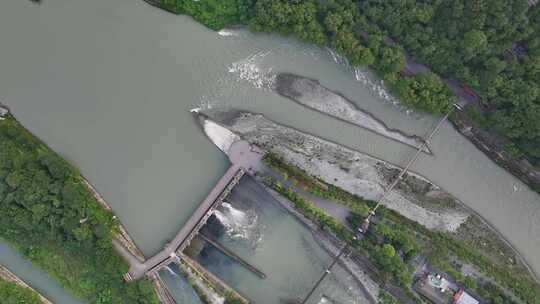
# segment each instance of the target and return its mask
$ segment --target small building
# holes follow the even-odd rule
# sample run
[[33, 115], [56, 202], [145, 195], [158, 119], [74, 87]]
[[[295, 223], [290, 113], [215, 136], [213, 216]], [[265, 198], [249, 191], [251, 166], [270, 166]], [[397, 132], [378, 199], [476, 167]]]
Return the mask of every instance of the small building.
[[427, 299], [436, 304], [448, 304], [452, 302], [453, 296], [457, 290], [456, 286], [443, 275], [438, 273], [430, 273], [428, 274], [424, 274], [413, 286], [414, 290]]
[[478, 304], [481, 302], [475, 298], [471, 295], [462, 289], [459, 290], [459, 291], [454, 294], [453, 299], [455, 304]]

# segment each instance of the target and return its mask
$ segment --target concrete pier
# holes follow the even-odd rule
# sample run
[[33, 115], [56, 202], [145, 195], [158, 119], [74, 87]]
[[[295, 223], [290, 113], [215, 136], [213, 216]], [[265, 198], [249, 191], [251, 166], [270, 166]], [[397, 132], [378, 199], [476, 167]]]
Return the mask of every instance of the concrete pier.
[[199, 206], [192, 216], [176, 235], [172, 241], [167, 244], [163, 250], [144, 262], [138, 265], [132, 265], [129, 272], [134, 279], [141, 278], [144, 274], [158, 272], [161, 268], [178, 259], [179, 254], [186, 248], [211, 215], [214, 209], [219, 206], [240, 180], [245, 173], [245, 170], [236, 165], [232, 165], [221, 178], [203, 202]]
[[250, 302], [246, 297], [231, 287], [216, 276], [207, 270], [201, 265], [196, 261], [185, 255], [181, 255], [181, 261], [210, 286], [216, 289], [216, 291], [223, 295], [231, 295], [236, 298], [240, 300], [244, 304], [249, 304]]
[[216, 241], [209, 237], [203, 234], [199, 234], [198, 236], [205, 241], [241, 265], [245, 268], [261, 278], [264, 279], [266, 278], [266, 275], [261, 271], [254, 266], [249, 263], [233, 252], [223, 246]]

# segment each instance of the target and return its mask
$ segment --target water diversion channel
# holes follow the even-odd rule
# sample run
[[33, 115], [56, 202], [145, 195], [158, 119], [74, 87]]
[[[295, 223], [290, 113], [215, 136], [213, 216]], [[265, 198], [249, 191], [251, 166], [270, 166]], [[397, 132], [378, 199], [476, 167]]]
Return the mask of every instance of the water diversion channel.
[[[261, 279], [234, 263], [228, 258], [212, 247], [206, 247], [199, 259], [200, 263], [246, 295], [256, 303], [289, 303], [284, 301], [302, 298], [331, 261], [331, 257], [319, 245], [308, 228], [304, 227], [287, 212], [278, 202], [250, 177], [245, 176], [231, 194], [228, 202], [219, 207], [215, 214], [217, 221], [210, 221], [203, 233], [217, 240], [222, 244], [255, 265], [267, 275], [266, 279]], [[309, 303], [318, 303], [323, 295], [339, 303], [348, 304], [365, 304], [369, 303], [362, 291], [357, 286], [352, 277], [342, 269], [338, 266], [319, 288]]]
[[[7, 0], [0, 3], [0, 99], [9, 106], [23, 124], [78, 167], [112, 206], [141, 249], [149, 256], [158, 251], [186, 221], [227, 167], [227, 159], [205, 136], [189, 112], [194, 107], [231, 107], [265, 114], [270, 119], [331, 140], [403, 166], [413, 149], [359, 128], [306, 109], [276, 94], [269, 89], [274, 72], [290, 72], [317, 79], [327, 87], [340, 92], [394, 128], [424, 136], [437, 118], [405, 112], [380, 96], [378, 82], [364, 70], [353, 70], [336, 62], [327, 50], [273, 35], [250, 33], [242, 30], [215, 32], [205, 28], [188, 17], [169, 14], [136, 0], [44, 1], [42, 5], [35, 5], [29, 1]], [[449, 125], [445, 125], [433, 142], [434, 157], [424, 156], [412, 169], [432, 180], [481, 214], [515, 246], [536, 271], [540, 273], [540, 197], [491, 161]], [[284, 248], [264, 245], [280, 241], [278, 232], [269, 229], [281, 229], [281, 235], [290, 235], [299, 240], [310, 240], [301, 226], [289, 223], [276, 211], [264, 211], [277, 216], [265, 222], [268, 233], [254, 250], [240, 241], [236, 248], [263, 265], [275, 265], [276, 276], [292, 281], [299, 275], [306, 286], [317, 278], [320, 264], [325, 258], [314, 249], [307, 256], [299, 243], [288, 247], [292, 259], [311, 259], [305, 273], [291, 273], [278, 267], [277, 257], [284, 253]], [[230, 270], [230, 282], [251, 297], [259, 299], [283, 286], [249, 286], [248, 274], [216, 258], [210, 267], [218, 273]], [[22, 259], [7, 259], [11, 252], [1, 247], [0, 254], [9, 268], [20, 275]], [[274, 228], [276, 221], [283, 221], [283, 226]], [[45, 282], [49, 278], [42, 276], [35, 279]], [[66, 300], [58, 303], [77, 303]]]

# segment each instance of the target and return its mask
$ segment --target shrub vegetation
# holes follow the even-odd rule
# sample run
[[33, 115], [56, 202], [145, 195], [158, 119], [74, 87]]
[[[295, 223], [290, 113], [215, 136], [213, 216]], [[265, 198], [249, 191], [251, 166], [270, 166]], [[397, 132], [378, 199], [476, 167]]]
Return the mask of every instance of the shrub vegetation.
[[[462, 275], [458, 266], [455, 261], [472, 265], [478, 270], [509, 290], [525, 303], [534, 304], [540, 304], [540, 285], [531, 278], [504, 266], [495, 264], [488, 258], [480, 253], [478, 249], [459, 240], [452, 233], [428, 229], [422, 225], [407, 218], [392, 210], [380, 206], [377, 212], [378, 221], [371, 224], [370, 229], [365, 238], [358, 242], [353, 240], [353, 232], [345, 226], [338, 220], [327, 214], [290, 187], [284, 187], [282, 182], [267, 176], [262, 179], [266, 184], [292, 201], [298, 209], [322, 226], [328, 228], [339, 238], [350, 243], [354, 247], [365, 252], [381, 271], [380, 275], [384, 281], [391, 281], [404, 286], [410, 285], [412, 272], [409, 266], [411, 260], [420, 253], [428, 258], [428, 262], [479, 293], [492, 304], [512, 304], [511, 298], [500, 288], [493, 284], [484, 283], [475, 285], [470, 283], [470, 278]], [[311, 176], [306, 172], [276, 155], [270, 152], [263, 159], [264, 163], [291, 179], [300, 180], [307, 185], [316, 185], [318, 190], [309, 192], [319, 196], [347, 206], [362, 206], [362, 208], [374, 207], [374, 202], [361, 198], [333, 185], [327, 184]], [[349, 223], [355, 231], [365, 219], [366, 214], [353, 214], [349, 219]]]
[[0, 299], [2, 300], [1, 304], [41, 304], [41, 301], [39, 297], [36, 293], [29, 289], [18, 285], [14, 283], [6, 281], [0, 278]]
[[[214, 29], [237, 25], [247, 25], [251, 30], [259, 32], [274, 32], [284, 35], [291, 35], [305, 41], [332, 48], [348, 59], [351, 65], [371, 65], [390, 85], [394, 93], [409, 105], [429, 112], [440, 113], [447, 111], [457, 99], [438, 75], [457, 79], [474, 89], [488, 109], [483, 115], [490, 120], [494, 129], [510, 138], [529, 159], [540, 162], [540, 38], [540, 5], [528, 9], [526, 0], [447, 1], [441, 0], [428, 1], [418, 0], [368, 0], [364, 1], [340, 0], [321, 1], [315, 0], [161, 0], [164, 6], [179, 13], [189, 14], [202, 23]], [[405, 49], [420, 62], [427, 63], [436, 74], [426, 72], [413, 76], [401, 74], [405, 61]]]
[[12, 116], [0, 122], [0, 237], [12, 244], [25, 256], [35, 264], [47, 272], [77, 296], [90, 302], [102, 304], [135, 303], [143, 304], [158, 303], [151, 283], [145, 279], [125, 285], [121, 275], [128, 270], [128, 266], [114, 250], [110, 239], [118, 224], [111, 213], [103, 209], [83, 183], [83, 179], [77, 170], [21, 126]]

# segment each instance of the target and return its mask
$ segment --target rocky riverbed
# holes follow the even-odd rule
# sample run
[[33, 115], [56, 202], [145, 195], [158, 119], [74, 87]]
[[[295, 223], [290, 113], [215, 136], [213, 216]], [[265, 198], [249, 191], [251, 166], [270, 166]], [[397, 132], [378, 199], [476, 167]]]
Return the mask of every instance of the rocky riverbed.
[[[378, 199], [400, 170], [398, 166], [385, 161], [283, 125], [279, 125], [259, 114], [234, 111], [214, 111], [205, 112], [212, 119], [202, 119], [207, 134], [213, 140], [227, 138], [226, 143], [239, 137], [273, 152], [312, 175], [352, 193], [368, 199]], [[420, 175], [410, 171], [389, 195], [383, 203], [387, 208], [394, 210], [406, 217], [423, 225], [429, 229], [452, 232], [458, 238], [474, 246], [493, 261], [517, 270], [526, 271], [527, 267], [518, 252], [503, 239], [498, 232], [490, 227], [480, 215], [476, 214], [450, 194]], [[228, 144], [220, 143], [226, 152]]]
[[[391, 178], [400, 168], [375, 158], [285, 126], [279, 125], [258, 114], [242, 112], [211, 112], [210, 114], [215, 120], [243, 138], [273, 151], [309, 173], [350, 192], [373, 200], [378, 198], [389, 184]], [[432, 203], [428, 205], [419, 201], [419, 196], [428, 196], [432, 197], [448, 195], [419, 175], [412, 173], [406, 176], [405, 181], [396, 190], [392, 191], [385, 202], [386, 206], [413, 220], [418, 222], [431, 229], [455, 231], [467, 220], [468, 212], [459, 208], [449, 208]]]
[[[353, 102], [342, 95], [327, 88], [321, 85], [318, 80], [308, 78], [297, 75], [286, 73], [279, 73], [275, 79], [274, 88], [277, 93], [307, 107], [361, 127], [388, 138], [416, 148], [422, 147], [423, 143], [422, 138], [416, 135], [409, 135], [399, 130], [390, 128], [383, 122], [370, 113], [357, 107]], [[432, 153], [428, 147], [424, 147], [423, 151], [427, 153]]]

